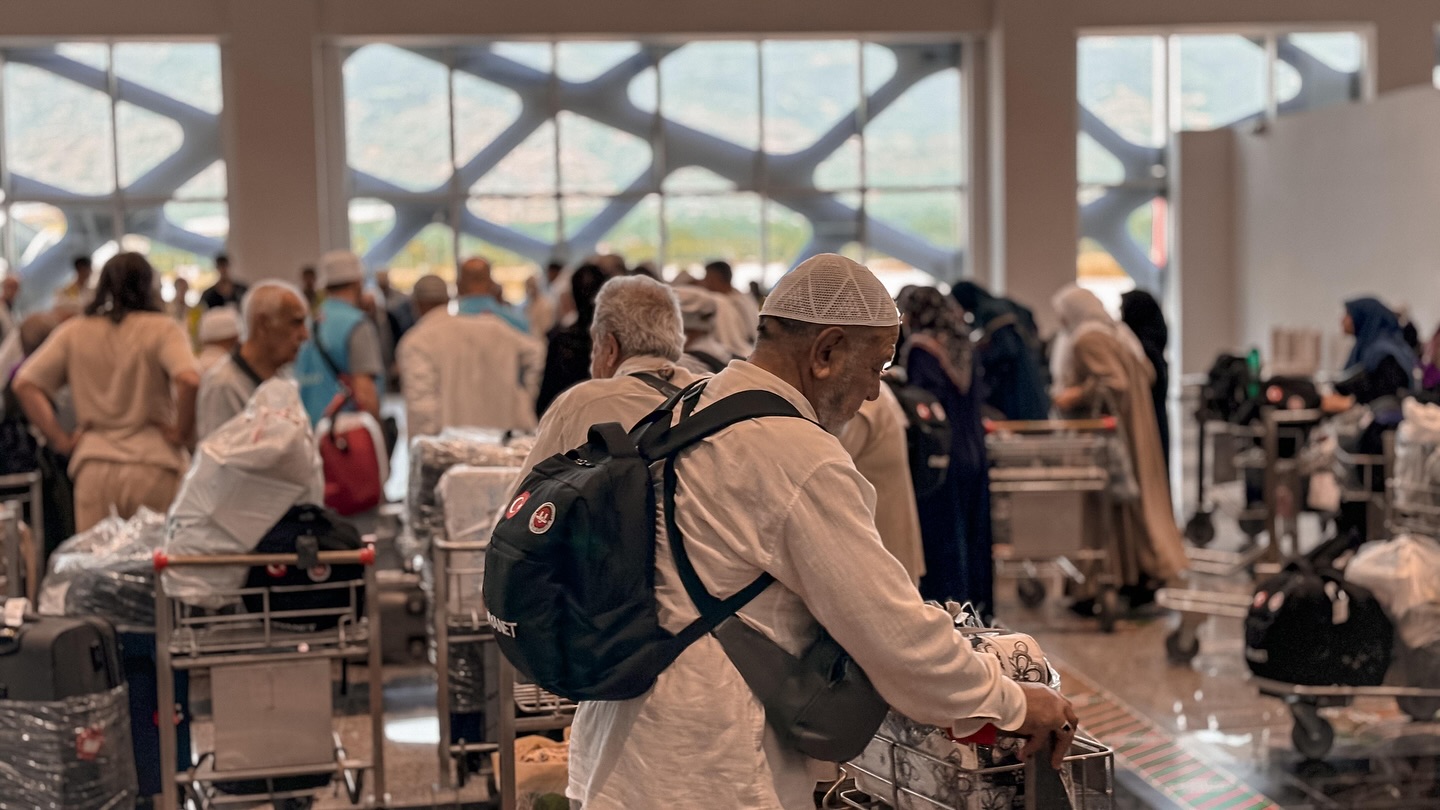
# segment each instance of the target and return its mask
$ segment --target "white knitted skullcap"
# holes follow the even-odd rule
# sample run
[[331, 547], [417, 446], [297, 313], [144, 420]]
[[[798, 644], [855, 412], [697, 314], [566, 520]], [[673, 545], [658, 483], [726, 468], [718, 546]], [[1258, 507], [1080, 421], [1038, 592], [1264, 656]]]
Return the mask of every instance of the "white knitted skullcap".
[[239, 338], [240, 332], [238, 315], [234, 309], [228, 306], [207, 310], [199, 321], [198, 334], [200, 342], [204, 344]]
[[707, 290], [694, 286], [680, 286], [673, 289], [679, 301], [685, 330], [711, 334], [714, 329], [718, 306], [715, 296]]
[[827, 326], [895, 327], [901, 323], [894, 301], [884, 286], [869, 269], [847, 258], [834, 254], [820, 254], [805, 261], [780, 280], [766, 299], [760, 314]]

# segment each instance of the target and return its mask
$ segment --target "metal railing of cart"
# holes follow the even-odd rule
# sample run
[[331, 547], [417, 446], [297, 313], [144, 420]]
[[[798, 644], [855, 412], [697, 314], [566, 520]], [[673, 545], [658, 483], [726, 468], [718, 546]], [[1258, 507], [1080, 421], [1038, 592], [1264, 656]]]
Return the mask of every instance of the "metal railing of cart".
[[[499, 774], [492, 774], [500, 795], [500, 810], [515, 810], [517, 805], [515, 740], [519, 734], [552, 731], [569, 727], [578, 704], [520, 680], [514, 667], [500, 654], [481, 599], [486, 542], [454, 542], [442, 535], [432, 541], [433, 591], [433, 619], [437, 681], [437, 713], [440, 721], [439, 768], [447, 787], [460, 788], [472, 774], [467, 761], [473, 755], [487, 756], [498, 753]], [[459, 645], [466, 645], [479, 652], [486, 679], [494, 672], [498, 687], [493, 691], [486, 688], [485, 713], [487, 727], [494, 730], [494, 740], [452, 740], [451, 723], [452, 656]]]
[[1281, 559], [1299, 553], [1298, 517], [1303, 505], [1304, 481], [1300, 468], [1298, 448], [1303, 445], [1310, 430], [1324, 418], [1320, 411], [1268, 408], [1262, 415], [1258, 452], [1241, 453], [1236, 467], [1260, 471], [1265, 542], [1256, 542], [1238, 551], [1203, 548], [1187, 548], [1191, 569], [1185, 574], [1193, 586], [1182, 588], [1163, 588], [1155, 595], [1158, 606], [1180, 613], [1180, 624], [1165, 638], [1167, 657], [1175, 664], [1188, 664], [1199, 652], [1198, 627], [1210, 617], [1243, 620], [1248, 612], [1253, 594], [1248, 587], [1198, 587], [1201, 577], [1225, 580], [1247, 572], [1250, 580], [1278, 570]]
[[[1111, 631], [1119, 615], [1116, 538], [1112, 530], [1111, 471], [1107, 460], [1119, 426], [1113, 417], [1095, 419], [986, 422], [992, 513], [998, 530], [994, 561], [997, 575], [1015, 577], [1021, 602], [1032, 608], [1046, 599], [1045, 578], [1056, 574], [1078, 585], [1094, 585], [1099, 619], [1103, 630]], [[1092, 510], [1099, 521], [1098, 536], [1104, 538], [1104, 547], [1089, 547], [1083, 528], [1085, 510]], [[1047, 508], [1019, 509], [1016, 501], [1045, 500]]]
[[[985, 787], [1015, 787], [1015, 796], [1024, 802], [1016, 806], [1013, 799], [1003, 806], [1036, 810], [1064, 807], [1074, 810], [1112, 810], [1114, 790], [1114, 752], [1094, 740], [1077, 737], [1064, 761], [1062, 780], [1050, 766], [1048, 752], [1034, 756], [1027, 762], [970, 770], [882, 735], [877, 735], [872, 743], [888, 746], [888, 773], [880, 773], [853, 762], [842, 766], [844, 778], [834, 786], [826, 798], [824, 807], [842, 806], [862, 810], [965, 810], [979, 805], [977, 792]], [[974, 787], [942, 798], [930, 795], [905, 780], [908, 769], [899, 766], [902, 759], [938, 774], [937, 783]], [[882, 786], [881, 795], [867, 794], [860, 789], [857, 779], [863, 777], [867, 783]]]
[[8, 513], [3, 534], [0, 538], [3, 548], [5, 568], [5, 597], [24, 597], [39, 584], [26, 581], [29, 574], [25, 556], [22, 552], [19, 524], [23, 519], [22, 506], [28, 506], [30, 511], [29, 525], [35, 548], [32, 553], [39, 555], [44, 545], [45, 530], [44, 501], [42, 477], [39, 472], [0, 475], [0, 500], [5, 504], [0, 510]]
[[[375, 578], [373, 546], [356, 551], [320, 551], [311, 558], [293, 554], [174, 556], [156, 553], [156, 652], [161, 781], [160, 810], [177, 810], [189, 803], [197, 809], [279, 801], [309, 800], [338, 780], [355, 806], [383, 807], [388, 804], [384, 765], [384, 725], [379, 593]], [[332, 712], [330, 666], [336, 661], [365, 663], [371, 745], [369, 758], [349, 756], [332, 720], [330, 762], [220, 769], [213, 756], [200, 756], [198, 764], [181, 773], [176, 767], [177, 723], [173, 675], [176, 670], [207, 670], [213, 679], [224, 668], [261, 666], [273, 668], [305, 664], [323, 668], [327, 711]], [[362, 566], [363, 578], [303, 586], [277, 586], [216, 591], [209, 596], [237, 600], [260, 599], [261, 611], [233, 612], [195, 607], [166, 591], [165, 569], [301, 565]], [[339, 606], [277, 610], [271, 600], [278, 595], [328, 593]], [[286, 789], [279, 782], [326, 773], [332, 778], [320, 787]], [[264, 790], [239, 795], [216, 789], [216, 783], [263, 782]], [[277, 740], [288, 732], [283, 726], [274, 730]], [[328, 629], [297, 629], [331, 624]]]

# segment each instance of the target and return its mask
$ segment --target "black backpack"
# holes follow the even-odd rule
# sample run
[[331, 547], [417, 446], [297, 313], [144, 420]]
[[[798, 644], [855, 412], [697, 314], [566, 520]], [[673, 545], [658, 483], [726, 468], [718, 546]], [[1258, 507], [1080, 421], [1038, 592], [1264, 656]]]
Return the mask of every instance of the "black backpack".
[[1316, 686], [1376, 686], [1382, 683], [1391, 662], [1393, 627], [1370, 591], [1345, 582], [1338, 572], [1317, 566], [1303, 558], [1290, 562], [1280, 573], [1259, 586], [1245, 623], [1247, 665], [1256, 676], [1289, 684]]
[[906, 434], [909, 463], [916, 498], [924, 498], [940, 490], [946, 481], [950, 460], [952, 429], [943, 406], [935, 396], [920, 387], [907, 385], [895, 379], [885, 377], [905, 413], [907, 422]]
[[[676, 635], [661, 627], [655, 593], [657, 496], [652, 467], [740, 422], [770, 416], [802, 418], [793, 405], [769, 391], [747, 391], [731, 395], [693, 415], [704, 381], [673, 395], [628, 432], [618, 423], [594, 425], [584, 446], [540, 462], [521, 482], [514, 498], [496, 527], [486, 556], [483, 589], [488, 619], [502, 653], [527, 677], [546, 690], [573, 700], [628, 700], [644, 694], [683, 650], [744, 606], [774, 580], [767, 573], [730, 598], [701, 608], [701, 617]], [[674, 412], [683, 402], [682, 419], [672, 424]]]
[[1222, 354], [1217, 357], [1208, 373], [1206, 382], [1202, 390], [1202, 408], [1209, 417], [1220, 421], [1237, 422], [1239, 413], [1251, 398], [1249, 388], [1254, 381], [1246, 358], [1228, 354]]
[[[245, 589], [270, 588], [269, 605], [272, 613], [281, 614], [292, 611], [327, 611], [324, 615], [295, 617], [277, 616], [276, 621], [316, 630], [332, 629], [337, 625], [341, 616], [355, 604], [363, 608], [366, 599], [363, 586], [356, 587], [353, 598], [349, 587], [318, 590], [286, 590], [294, 586], [310, 586], [322, 583], [340, 583], [363, 579], [363, 565], [317, 565], [310, 566], [256, 566], [251, 568], [245, 584]], [[295, 505], [262, 539], [254, 551], [261, 554], [298, 554], [302, 556], [321, 551], [355, 551], [362, 548], [361, 537], [356, 529], [331, 510], [315, 505]], [[243, 599], [248, 612], [257, 613], [264, 609], [264, 596], [259, 593], [247, 593]]]

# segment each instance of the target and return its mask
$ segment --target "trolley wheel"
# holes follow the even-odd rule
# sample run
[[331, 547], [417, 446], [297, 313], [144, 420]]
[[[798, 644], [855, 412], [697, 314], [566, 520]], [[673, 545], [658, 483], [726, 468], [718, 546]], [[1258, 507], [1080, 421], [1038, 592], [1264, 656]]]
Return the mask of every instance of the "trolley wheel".
[[1200, 646], [1199, 640], [1192, 633], [1186, 634], [1182, 628], [1178, 628], [1166, 636], [1165, 645], [1168, 659], [1172, 665], [1182, 666], [1190, 664], [1198, 654]]
[[1215, 539], [1216, 531], [1211, 513], [1207, 511], [1197, 511], [1186, 523], [1184, 535], [1194, 546], [1201, 548], [1207, 547]]
[[1097, 600], [1096, 608], [1101, 631], [1105, 633], [1112, 633], [1121, 614], [1119, 594], [1114, 587], [1106, 587], [1101, 592]]
[[1296, 704], [1291, 708], [1294, 719], [1292, 731], [1292, 743], [1296, 751], [1309, 761], [1323, 760], [1333, 748], [1335, 734], [1334, 729], [1330, 722], [1319, 716], [1317, 707], [1312, 704]]
[[1028, 608], [1035, 608], [1043, 604], [1047, 597], [1047, 589], [1044, 582], [1036, 578], [1026, 578], [1018, 581], [1017, 586], [1018, 596], [1022, 604]]

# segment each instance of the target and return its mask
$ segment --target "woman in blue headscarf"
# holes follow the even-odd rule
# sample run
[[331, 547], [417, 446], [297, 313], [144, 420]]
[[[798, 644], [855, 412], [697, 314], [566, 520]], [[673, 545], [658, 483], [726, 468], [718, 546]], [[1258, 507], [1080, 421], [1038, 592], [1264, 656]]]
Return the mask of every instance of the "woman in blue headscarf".
[[1384, 397], [1393, 397], [1413, 389], [1417, 358], [1404, 339], [1401, 325], [1395, 313], [1380, 301], [1372, 297], [1361, 297], [1345, 302], [1344, 332], [1355, 336], [1355, 342], [1340, 380], [1335, 385], [1337, 394], [1326, 398], [1324, 409], [1336, 413], [1358, 404], [1368, 405]]

